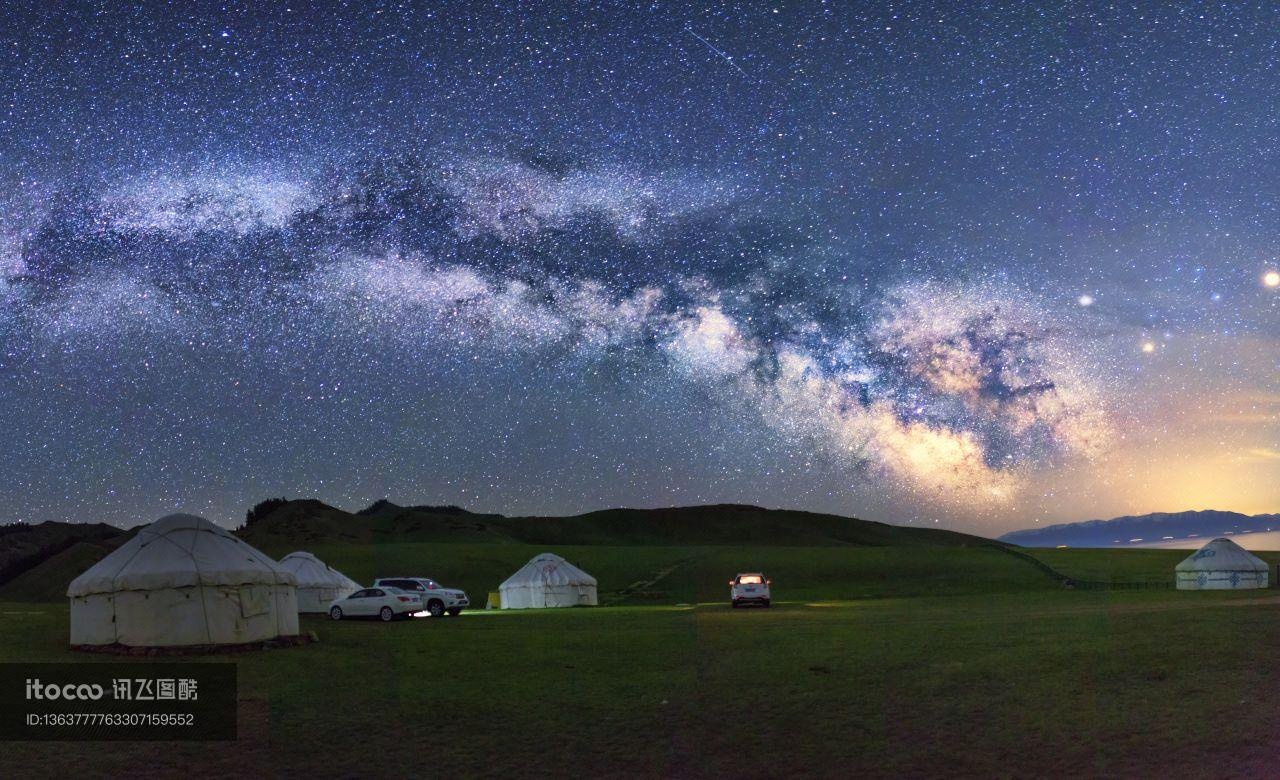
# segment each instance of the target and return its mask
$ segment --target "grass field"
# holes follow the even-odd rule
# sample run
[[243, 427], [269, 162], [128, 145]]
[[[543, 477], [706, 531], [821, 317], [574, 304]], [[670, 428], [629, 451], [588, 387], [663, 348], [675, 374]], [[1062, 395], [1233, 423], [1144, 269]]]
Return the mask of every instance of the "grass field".
[[[323, 637], [317, 645], [233, 657], [240, 669], [241, 737], [237, 745], [67, 743], [6, 745], [0, 763], [65, 776], [91, 769], [115, 773], [273, 774], [300, 777], [366, 774], [447, 775], [623, 774], [656, 776], [926, 775], [1234, 775], [1273, 769], [1280, 719], [1270, 701], [1280, 670], [1272, 658], [1280, 604], [1270, 593], [1087, 593], [1044, 590], [996, 595], [785, 603], [772, 610], [732, 611], [721, 604], [465, 614], [459, 618], [398, 623], [303, 621]], [[0, 660], [112, 662], [67, 650], [65, 605], [0, 604]]]
[[[1020, 559], [990, 548], [616, 547], [555, 547], [598, 577], [603, 600], [620, 606], [541, 612], [468, 612], [457, 618], [390, 623], [302, 619], [322, 640], [311, 646], [205, 659], [238, 662], [240, 711], [238, 744], [12, 743], [0, 753], [0, 775], [82, 775], [87, 771], [147, 775], [277, 775], [302, 777], [368, 775], [918, 776], [973, 775], [1268, 775], [1280, 746], [1280, 708], [1270, 702], [1280, 674], [1271, 652], [1280, 636], [1280, 593], [1072, 592]], [[362, 581], [383, 574], [424, 574], [467, 588], [477, 600], [541, 548], [516, 544], [373, 544], [315, 546], [314, 552]], [[66, 601], [41, 595], [48, 585], [18, 579], [3, 595], [28, 599], [0, 604], [0, 661], [114, 661], [69, 651]], [[1168, 575], [1180, 551], [1036, 551], [1036, 555], [1074, 576], [1123, 579]], [[755, 566], [772, 576], [778, 603], [772, 610], [733, 611], [722, 604], [728, 575]]]
[[[1068, 576], [1076, 579], [1104, 582], [1172, 582], [1177, 564], [1192, 554], [1195, 550], [1159, 549], [1034, 549], [1024, 550]], [[1272, 566], [1273, 572], [1280, 561], [1280, 552], [1253, 552]]]
[[[869, 776], [1264, 776], [1272, 773], [1280, 741], [1280, 716], [1269, 700], [1280, 678], [1272, 649], [1280, 636], [1280, 594], [1270, 591], [1225, 593], [1069, 591], [1024, 560], [989, 547], [739, 547], [590, 545], [549, 547], [598, 576], [603, 608], [549, 611], [464, 613], [461, 617], [386, 624], [303, 618], [303, 628], [321, 636], [318, 645], [204, 659], [239, 664], [240, 738], [235, 744], [9, 743], [0, 752], [0, 777], [100, 774], [325, 777], [362, 775], [453, 776], [605, 775], [698, 777]], [[475, 601], [544, 547], [514, 543], [313, 544], [311, 550], [362, 582], [379, 575], [422, 574], [468, 589]], [[43, 570], [46, 578], [20, 577], [0, 591], [0, 661], [116, 662], [117, 657], [79, 654], [67, 649], [68, 611], [56, 576], [73, 575], [85, 556], [73, 547]], [[1129, 581], [1170, 576], [1181, 551], [1036, 550], [1032, 553], [1072, 577]], [[728, 576], [755, 567], [775, 580], [775, 608], [734, 611], [724, 604]]]
[[[430, 576], [447, 585], [462, 587], [483, 607], [481, 599], [535, 555], [548, 550], [556, 553], [598, 578], [601, 601], [625, 604], [663, 603], [669, 605], [723, 599], [728, 579], [740, 571], [762, 570], [777, 583], [778, 597], [793, 600], [867, 598], [1018, 591], [1052, 588], [1057, 584], [1027, 564], [990, 548], [934, 547], [795, 547], [555, 546], [411, 543], [380, 545], [318, 545], [311, 551], [362, 583], [379, 576]], [[638, 583], [651, 583], [636, 593], [622, 593]], [[290, 551], [268, 547], [264, 551], [279, 557]]]
[[[952, 594], [1018, 591], [1056, 587], [1053, 581], [1030, 566], [996, 550], [982, 547], [814, 547], [540, 546], [517, 544], [435, 544], [418, 542], [391, 544], [314, 544], [305, 548], [361, 583], [370, 583], [377, 576], [428, 576], [468, 592], [476, 606], [483, 606], [486, 595], [534, 556], [547, 550], [558, 553], [599, 579], [601, 602], [621, 604], [674, 604], [722, 598], [729, 578], [740, 571], [758, 569], [771, 576], [787, 599], [848, 599], [923, 595], [942, 592]], [[73, 548], [0, 588], [0, 601], [56, 601], [63, 598], [68, 582], [93, 562]], [[298, 545], [266, 545], [261, 549], [277, 559], [296, 549]]]

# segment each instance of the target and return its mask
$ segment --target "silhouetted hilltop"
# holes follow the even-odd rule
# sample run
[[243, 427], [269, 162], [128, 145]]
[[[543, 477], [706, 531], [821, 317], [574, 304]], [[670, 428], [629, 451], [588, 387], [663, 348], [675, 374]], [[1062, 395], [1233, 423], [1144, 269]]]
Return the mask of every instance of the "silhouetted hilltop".
[[407, 507], [400, 506], [384, 498], [355, 513], [359, 516], [366, 516], [391, 515], [407, 511], [445, 515], [464, 515], [498, 517], [501, 515], [480, 515], [455, 505], [442, 505], [438, 506], [426, 505], [418, 505]]
[[46, 562], [75, 548], [74, 558], [90, 565], [130, 538], [137, 529], [126, 530], [105, 524], [45, 522], [37, 524], [15, 524], [0, 526], [0, 584], [6, 583], [25, 574], [42, 568]]
[[729, 504], [651, 509], [617, 508], [564, 517], [512, 516], [473, 513], [455, 506], [418, 506], [402, 507], [383, 499], [354, 514], [314, 501], [287, 502], [268, 515], [238, 530], [242, 537], [255, 544], [282, 544], [293, 539], [299, 543], [325, 541], [391, 541], [603, 545], [767, 545], [798, 546], [857, 545], [865, 546], [990, 544], [990, 540], [950, 531], [899, 526], [834, 515]]

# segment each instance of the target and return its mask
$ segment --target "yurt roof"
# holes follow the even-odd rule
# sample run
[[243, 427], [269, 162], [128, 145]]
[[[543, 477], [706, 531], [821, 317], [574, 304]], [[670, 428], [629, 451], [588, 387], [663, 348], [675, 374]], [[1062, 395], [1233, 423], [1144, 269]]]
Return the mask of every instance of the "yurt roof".
[[71, 597], [125, 590], [153, 590], [201, 585], [235, 585], [273, 583], [296, 584], [296, 578], [266, 555], [225, 529], [203, 518], [184, 514], [173, 514], [160, 519], [140, 530], [133, 538], [101, 560], [71, 582], [67, 593]]
[[290, 572], [297, 578], [299, 587], [360, 587], [355, 582], [341, 572], [328, 565], [311, 553], [303, 551], [297, 551], [284, 556], [279, 563], [281, 567]]
[[1176, 572], [1221, 571], [1268, 571], [1269, 567], [1267, 563], [1229, 539], [1216, 538], [1177, 565]]
[[532, 559], [514, 574], [501, 584], [500, 588], [546, 586], [569, 585], [597, 585], [596, 579], [559, 556], [549, 553], [543, 553]]

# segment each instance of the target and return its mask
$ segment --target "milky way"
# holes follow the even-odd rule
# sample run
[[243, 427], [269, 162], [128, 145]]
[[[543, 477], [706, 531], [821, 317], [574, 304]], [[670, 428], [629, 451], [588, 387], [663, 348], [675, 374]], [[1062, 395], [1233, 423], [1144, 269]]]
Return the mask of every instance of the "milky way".
[[140, 522], [178, 506], [229, 523], [266, 495], [315, 496], [353, 509], [379, 498], [509, 512], [570, 512], [610, 506], [743, 501], [993, 532], [1045, 520], [1203, 507], [1265, 511], [1280, 503], [1280, 295], [1266, 278], [1279, 264], [1274, 101], [1280, 79], [1261, 67], [1280, 23], [1273, 13], [1160, 11], [904, 8], [842, 11], [817, 3], [779, 8], [518, 7], [448, 12], [370, 4], [357, 9], [239, 11], [181, 18], [140, 10], [10, 12], [0, 153], [6, 161], [0, 207], [0, 457], [2, 518]]

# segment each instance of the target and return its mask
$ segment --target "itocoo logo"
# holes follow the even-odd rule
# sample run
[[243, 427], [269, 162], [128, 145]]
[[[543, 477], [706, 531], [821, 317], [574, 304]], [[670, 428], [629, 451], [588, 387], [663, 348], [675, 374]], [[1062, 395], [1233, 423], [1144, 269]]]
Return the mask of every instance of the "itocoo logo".
[[37, 678], [26, 678], [26, 700], [101, 700], [104, 695], [104, 689], [99, 684], [71, 684], [59, 685], [51, 683], [44, 684]]

